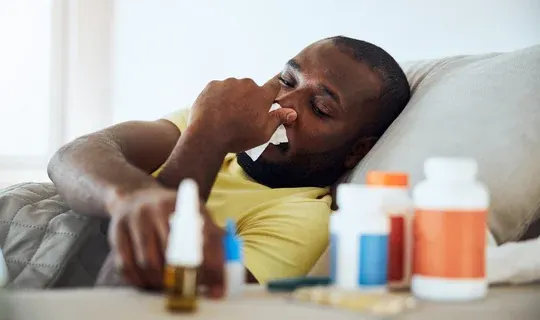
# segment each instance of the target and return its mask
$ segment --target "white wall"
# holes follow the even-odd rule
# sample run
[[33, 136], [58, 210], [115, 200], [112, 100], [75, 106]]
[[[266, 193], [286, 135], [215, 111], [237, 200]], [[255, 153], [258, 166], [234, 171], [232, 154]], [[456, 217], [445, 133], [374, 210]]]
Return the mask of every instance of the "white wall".
[[404, 60], [496, 51], [508, 51], [540, 43], [540, 0], [518, 0], [512, 1], [474, 0], [436, 1], [424, 0], [390, 1], [351, 0], [345, 1], [317, 0], [282, 0], [264, 1], [242, 0], [219, 1], [141, 0], [117, 0], [115, 66], [114, 117], [115, 122], [131, 119], [154, 119], [193, 101], [208, 81], [230, 77], [250, 77], [261, 83], [280, 70], [284, 63], [306, 45], [321, 38], [341, 34], [366, 40], [382, 46], [398, 60]]

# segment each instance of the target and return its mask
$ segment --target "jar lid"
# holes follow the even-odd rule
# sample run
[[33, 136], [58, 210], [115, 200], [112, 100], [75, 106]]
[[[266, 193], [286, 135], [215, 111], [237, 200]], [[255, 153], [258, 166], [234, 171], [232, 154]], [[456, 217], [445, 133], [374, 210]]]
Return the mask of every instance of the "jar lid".
[[433, 157], [426, 160], [424, 164], [424, 170], [426, 177], [430, 178], [450, 180], [463, 179], [471, 179], [475, 177], [478, 171], [478, 165], [475, 159], [464, 157]]
[[375, 171], [371, 171], [367, 173], [366, 180], [366, 184], [373, 186], [383, 186], [404, 187], [408, 187], [409, 183], [408, 182], [408, 174], [401, 172], [376, 171]]
[[384, 189], [371, 187], [371, 186], [355, 184], [340, 184], [337, 189], [337, 202], [340, 209], [355, 209], [349, 212], [355, 212], [355, 215], [363, 215], [380, 214], [383, 204], [383, 198], [385, 194]]

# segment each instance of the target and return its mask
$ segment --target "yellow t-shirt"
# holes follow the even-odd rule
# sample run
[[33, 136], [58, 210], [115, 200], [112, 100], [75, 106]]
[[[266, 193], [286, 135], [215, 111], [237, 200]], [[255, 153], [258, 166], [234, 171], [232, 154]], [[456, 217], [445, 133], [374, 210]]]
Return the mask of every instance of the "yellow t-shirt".
[[[207, 207], [216, 224], [223, 227], [229, 218], [236, 222], [239, 236], [244, 242], [244, 264], [260, 283], [273, 279], [306, 275], [327, 247], [331, 197], [328, 189], [311, 187], [271, 189], [254, 181], [248, 177], [236, 161], [236, 155], [230, 153], [226, 157], [218, 174], [207, 203]], [[165, 117], [183, 131], [187, 126], [189, 110], [182, 110]]]

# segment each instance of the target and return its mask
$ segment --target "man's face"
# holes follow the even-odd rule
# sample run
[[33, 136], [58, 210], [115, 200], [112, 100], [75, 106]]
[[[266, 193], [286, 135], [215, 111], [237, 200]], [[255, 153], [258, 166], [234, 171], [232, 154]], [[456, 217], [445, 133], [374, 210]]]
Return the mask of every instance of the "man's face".
[[283, 107], [294, 109], [298, 117], [292, 124], [285, 126], [289, 143], [277, 146], [270, 144], [258, 160], [254, 162], [244, 153], [238, 154], [238, 161], [247, 174], [257, 181], [270, 187], [328, 186], [335, 182], [339, 176], [356, 164], [369, 149], [358, 135], [360, 128], [372, 120], [380, 87], [380, 78], [366, 64], [360, 63], [338, 49], [331, 41], [326, 40], [315, 43], [306, 48], [286, 64], [279, 76], [281, 89], [275, 101]]

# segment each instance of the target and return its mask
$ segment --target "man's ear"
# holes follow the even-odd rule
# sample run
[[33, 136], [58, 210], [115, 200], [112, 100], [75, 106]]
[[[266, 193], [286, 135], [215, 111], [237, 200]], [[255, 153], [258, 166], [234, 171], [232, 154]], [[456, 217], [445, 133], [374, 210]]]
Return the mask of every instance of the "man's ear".
[[353, 169], [367, 154], [379, 139], [376, 137], [367, 137], [365, 138], [361, 138], [356, 142], [346, 158], [345, 163], [345, 169], [349, 170]]

